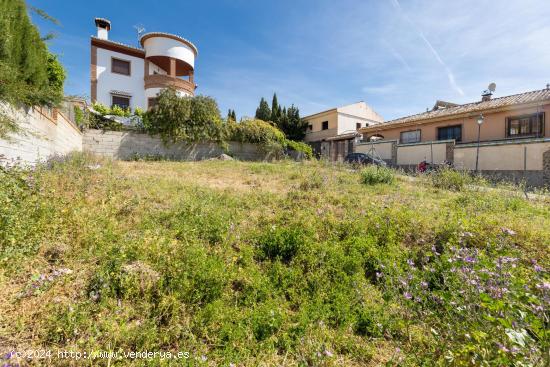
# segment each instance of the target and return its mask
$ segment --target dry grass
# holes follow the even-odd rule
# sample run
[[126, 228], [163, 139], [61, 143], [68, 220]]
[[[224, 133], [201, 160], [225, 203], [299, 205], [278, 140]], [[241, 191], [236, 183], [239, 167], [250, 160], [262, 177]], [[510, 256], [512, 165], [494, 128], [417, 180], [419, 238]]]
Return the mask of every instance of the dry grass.
[[[383, 365], [394, 356], [395, 347], [417, 348], [391, 332], [371, 337], [353, 334], [349, 320], [330, 327], [306, 326], [295, 345], [293, 327], [300, 323], [298, 316], [301, 305], [292, 304], [267, 279], [278, 268], [255, 261], [255, 243], [258, 237], [274, 228], [301, 227], [313, 243], [335, 244], [349, 236], [376, 236], [378, 232], [392, 229], [388, 240], [396, 243], [388, 256], [405, 257], [407, 252], [429, 247], [443, 227], [451, 223], [454, 231], [477, 233], [480, 237], [479, 246], [500, 236], [503, 227], [517, 231], [516, 245], [525, 259], [534, 258], [547, 266], [549, 261], [550, 225], [549, 201], [541, 200], [530, 202], [511, 194], [470, 190], [455, 192], [438, 189], [425, 182], [397, 178], [395, 185], [362, 185], [360, 175], [344, 166], [312, 162], [253, 163], [208, 161], [196, 162], [111, 162], [100, 159], [101, 169], [90, 170], [78, 162], [34, 173], [40, 179], [38, 191], [3, 214], [15, 213], [0, 244], [4, 253], [0, 267], [0, 352], [13, 348], [47, 347], [69, 349], [105, 349], [109, 347], [190, 350], [197, 365], [217, 365], [234, 360], [246, 366], [298, 365], [348, 366]], [[225, 277], [220, 294], [215, 294], [211, 304], [195, 303], [178, 287], [196, 276], [192, 266], [204, 266], [184, 254], [189, 251], [220, 262]], [[285, 323], [265, 340], [255, 340], [251, 330], [256, 308], [268, 301], [280, 304]], [[127, 280], [119, 279], [118, 271], [134, 261], [142, 262], [161, 275], [158, 290], [144, 290]], [[60, 277], [32, 295], [21, 296], [32, 282], [32, 277], [67, 267], [73, 272]], [[233, 284], [243, 281], [256, 296], [266, 290], [278, 293], [245, 306], [238, 306], [236, 300], [244, 295]], [[112, 289], [94, 302], [91, 292], [99, 277]], [[364, 297], [371, 302], [383, 302], [381, 294], [371, 293]], [[328, 349], [333, 356], [316, 359], [315, 353]], [[59, 249], [57, 259], [49, 259], [52, 249]], [[201, 354], [209, 355], [208, 362], [200, 363]], [[172, 276], [182, 283], [169, 285]], [[215, 269], [215, 261], [204, 269]], [[289, 337], [289, 346], [280, 346]], [[165, 309], [159, 315], [159, 302]], [[204, 309], [214, 313], [206, 317]], [[322, 272], [311, 276], [328, 276]], [[146, 365], [134, 360], [133, 365]]]

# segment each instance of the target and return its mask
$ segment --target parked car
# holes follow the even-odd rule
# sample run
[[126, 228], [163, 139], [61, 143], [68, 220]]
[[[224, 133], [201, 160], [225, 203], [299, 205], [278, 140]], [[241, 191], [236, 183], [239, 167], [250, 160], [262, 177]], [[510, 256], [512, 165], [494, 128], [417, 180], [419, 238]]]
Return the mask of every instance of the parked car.
[[369, 164], [373, 164], [379, 166], [384, 166], [388, 165], [382, 160], [365, 153], [350, 153], [345, 157], [344, 162], [352, 164], [362, 164], [364, 165]]

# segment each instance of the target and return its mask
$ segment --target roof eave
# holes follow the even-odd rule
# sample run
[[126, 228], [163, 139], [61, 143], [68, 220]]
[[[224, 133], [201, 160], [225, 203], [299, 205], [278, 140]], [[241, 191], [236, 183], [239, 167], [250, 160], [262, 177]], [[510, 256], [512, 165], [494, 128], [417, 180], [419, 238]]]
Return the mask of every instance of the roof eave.
[[480, 113], [493, 113], [512, 110], [539, 106], [542, 104], [550, 104], [550, 100], [543, 100], [534, 102], [503, 106], [487, 109], [480, 109], [473, 111], [466, 112], [448, 115], [436, 117], [421, 119], [411, 121], [395, 123], [382, 123], [368, 127], [364, 127], [359, 129], [362, 133], [376, 132], [388, 130], [398, 127], [402, 127], [418, 125], [443, 121], [451, 119], [462, 118], [466, 117], [469, 118], [476, 116]]

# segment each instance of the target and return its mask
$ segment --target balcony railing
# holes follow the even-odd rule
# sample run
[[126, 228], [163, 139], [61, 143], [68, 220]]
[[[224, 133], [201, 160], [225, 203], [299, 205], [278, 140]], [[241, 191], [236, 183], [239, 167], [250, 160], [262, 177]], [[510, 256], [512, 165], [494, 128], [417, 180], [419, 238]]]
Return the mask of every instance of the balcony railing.
[[195, 84], [190, 81], [167, 75], [159, 74], [154, 74], [152, 75], [148, 75], [144, 77], [145, 85], [145, 89], [154, 88], [164, 88], [173, 87], [178, 90], [184, 91], [194, 96]]

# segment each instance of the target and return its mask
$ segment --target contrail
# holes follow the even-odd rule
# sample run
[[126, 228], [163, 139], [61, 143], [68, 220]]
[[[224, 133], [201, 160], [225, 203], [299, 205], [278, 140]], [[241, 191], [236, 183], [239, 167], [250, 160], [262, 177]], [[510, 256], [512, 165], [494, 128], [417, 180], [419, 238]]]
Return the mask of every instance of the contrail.
[[424, 42], [436, 59], [443, 67], [447, 75], [450, 84], [454, 90], [462, 96], [464, 96], [464, 92], [457, 84], [453, 73], [440, 56], [436, 49], [432, 45], [424, 34], [419, 28], [407, 15], [403, 10], [398, 0], [390, 0], [392, 4], [401, 14], [417, 33]]
[[384, 45], [388, 48], [393, 56], [409, 71], [411, 71], [411, 67], [410, 66], [401, 54], [388, 42], [384, 39], [382, 41]]

